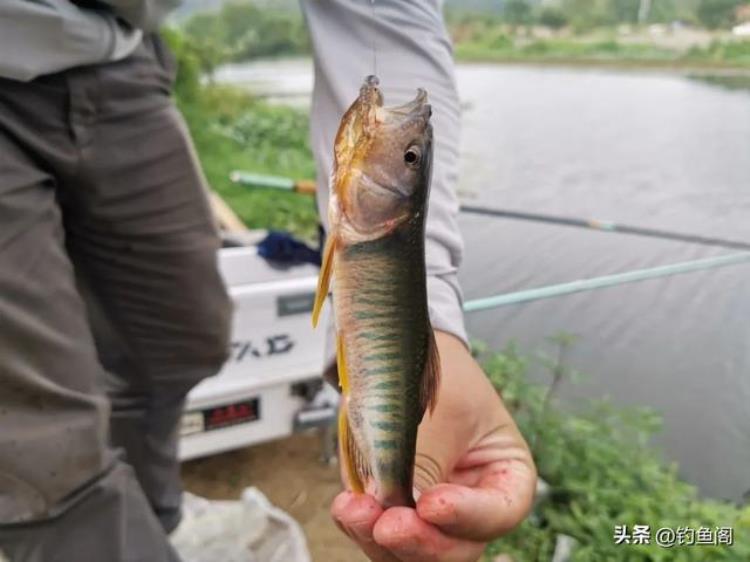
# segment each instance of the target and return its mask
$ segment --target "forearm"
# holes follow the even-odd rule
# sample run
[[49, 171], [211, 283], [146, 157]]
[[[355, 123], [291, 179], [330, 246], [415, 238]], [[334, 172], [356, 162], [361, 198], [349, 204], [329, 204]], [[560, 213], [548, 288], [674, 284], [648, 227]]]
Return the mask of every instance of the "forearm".
[[[311, 117], [312, 143], [319, 172], [319, 209], [325, 221], [332, 159], [333, 141], [340, 117], [356, 96], [364, 76], [377, 70], [388, 105], [413, 99], [417, 87], [426, 88], [433, 111], [434, 145], [433, 174], [426, 230], [426, 256], [430, 315], [435, 329], [450, 332], [466, 342], [457, 272], [461, 261], [462, 243], [457, 224], [458, 203], [455, 191], [458, 172], [458, 140], [460, 129], [459, 104], [455, 86], [451, 48], [443, 23], [438, 2], [434, 0], [413, 3], [394, 0], [380, 0], [373, 5], [369, 0], [302, 1], [315, 53], [315, 87]], [[373, 44], [376, 51], [377, 69], [373, 68]]]
[[104, 12], [82, 9], [70, 2], [57, 0], [3, 0], [0, 5], [0, 76], [16, 80], [27, 81], [41, 75], [77, 66], [119, 59], [130, 54], [141, 39], [141, 31], [121, 27], [114, 17]]

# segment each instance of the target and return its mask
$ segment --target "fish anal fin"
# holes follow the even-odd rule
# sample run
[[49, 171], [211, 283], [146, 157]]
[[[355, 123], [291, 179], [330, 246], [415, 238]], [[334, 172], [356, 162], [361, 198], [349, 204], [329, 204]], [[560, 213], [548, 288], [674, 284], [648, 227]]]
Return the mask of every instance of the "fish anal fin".
[[349, 383], [348, 372], [346, 364], [345, 346], [342, 334], [339, 332], [337, 335], [337, 360], [338, 382], [344, 396], [348, 395], [349, 391]]
[[329, 291], [332, 272], [336, 244], [335, 237], [329, 236], [326, 241], [323, 253], [320, 274], [319, 272], [318, 284], [312, 314], [312, 321], [313, 327], [317, 327], [321, 310]]
[[343, 466], [346, 479], [351, 490], [358, 493], [364, 493], [366, 483], [369, 477], [371, 472], [361, 452], [358, 447], [350, 426], [347, 413], [346, 396], [343, 395], [339, 411], [338, 427], [340, 455]]
[[344, 336], [339, 332], [337, 336], [337, 362], [338, 380], [342, 393], [340, 404], [338, 425], [340, 452], [347, 480], [352, 490], [359, 493], [363, 493], [371, 472], [369, 465], [357, 444], [354, 435], [351, 430], [347, 410], [348, 399], [350, 387], [346, 358]]
[[440, 359], [435, 338], [434, 331], [430, 328], [428, 331], [428, 337], [425, 366], [421, 382], [420, 395], [420, 407], [423, 412], [428, 411], [432, 414], [436, 404], [440, 381], [441, 370], [440, 365]]

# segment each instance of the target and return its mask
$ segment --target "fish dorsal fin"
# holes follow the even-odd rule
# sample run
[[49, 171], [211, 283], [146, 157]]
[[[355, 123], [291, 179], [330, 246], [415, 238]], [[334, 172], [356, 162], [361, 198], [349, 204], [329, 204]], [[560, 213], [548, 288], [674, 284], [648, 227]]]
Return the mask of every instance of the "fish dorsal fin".
[[342, 392], [339, 413], [339, 421], [338, 425], [340, 453], [348, 481], [353, 491], [360, 493], [364, 492], [366, 482], [371, 474], [369, 465], [357, 444], [350, 427], [347, 407], [350, 387], [346, 359], [344, 340], [340, 332], [337, 336], [337, 361], [339, 380]]
[[326, 241], [323, 254], [321, 268], [319, 275], [312, 315], [312, 321], [313, 327], [317, 327], [321, 310], [324, 303], [327, 297], [330, 285], [336, 243], [334, 236], [329, 236]]
[[440, 380], [441, 371], [440, 366], [440, 359], [435, 338], [434, 331], [430, 328], [428, 331], [428, 338], [424, 371], [422, 378], [420, 392], [420, 407], [423, 412], [429, 411], [432, 415], [436, 404]]

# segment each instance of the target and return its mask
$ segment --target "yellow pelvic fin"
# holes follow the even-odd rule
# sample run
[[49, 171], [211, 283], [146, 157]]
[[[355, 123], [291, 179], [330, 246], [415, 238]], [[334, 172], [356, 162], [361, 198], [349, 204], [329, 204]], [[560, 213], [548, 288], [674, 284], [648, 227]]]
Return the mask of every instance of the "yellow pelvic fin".
[[349, 377], [346, 361], [345, 347], [342, 335], [337, 333], [337, 360], [339, 383], [342, 390], [342, 395], [340, 404], [338, 424], [340, 453], [346, 476], [352, 490], [359, 493], [363, 493], [368, 479], [371, 473], [369, 465], [357, 444], [349, 423], [348, 415]]
[[341, 387], [343, 395], [347, 396], [349, 392], [349, 385], [348, 372], [346, 364], [344, 342], [343, 337], [340, 332], [337, 335], [337, 361], [339, 385]]
[[420, 407], [423, 412], [429, 410], [431, 415], [436, 404], [441, 375], [440, 360], [434, 333], [431, 327], [428, 330], [428, 338], [426, 354], [426, 361], [421, 383], [420, 396]]
[[365, 488], [364, 484], [366, 477], [363, 478], [358, 466], [359, 462], [360, 454], [350, 430], [347, 414], [346, 397], [347, 396], [343, 395], [339, 409], [338, 428], [339, 445], [341, 461], [343, 465], [346, 478], [352, 491], [359, 493], [363, 493]]
[[318, 322], [321, 310], [328, 294], [333, 266], [333, 262], [335, 250], [335, 237], [329, 236], [326, 241], [322, 259], [321, 267], [312, 315], [312, 321], [313, 327], [317, 327]]

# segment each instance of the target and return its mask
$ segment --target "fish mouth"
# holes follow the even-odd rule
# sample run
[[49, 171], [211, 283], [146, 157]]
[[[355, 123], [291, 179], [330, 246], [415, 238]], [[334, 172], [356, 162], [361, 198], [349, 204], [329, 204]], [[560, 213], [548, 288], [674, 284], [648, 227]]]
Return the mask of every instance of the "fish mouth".
[[432, 112], [427, 93], [424, 89], [418, 87], [415, 99], [401, 105], [388, 107], [384, 105], [384, 97], [379, 87], [380, 80], [374, 74], [366, 77], [360, 89], [359, 101], [362, 106], [370, 124], [389, 122], [402, 122], [420, 119], [426, 123], [430, 118]]
[[428, 96], [426, 91], [418, 87], [415, 99], [402, 105], [385, 108], [390, 112], [394, 114], [398, 114], [403, 116], [422, 115], [426, 113], [428, 118], [431, 114], [431, 107], [428, 103]]

